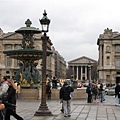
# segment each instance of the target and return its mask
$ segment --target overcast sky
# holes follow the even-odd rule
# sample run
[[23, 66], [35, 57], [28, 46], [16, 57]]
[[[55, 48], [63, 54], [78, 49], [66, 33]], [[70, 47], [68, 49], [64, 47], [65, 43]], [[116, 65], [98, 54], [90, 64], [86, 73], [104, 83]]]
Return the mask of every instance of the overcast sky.
[[100, 34], [104, 33], [104, 29], [109, 28], [114, 30], [112, 31], [116, 31], [120, 32], [120, 0], [0, 0], [0, 27], [5, 33], [8, 32], [13, 32], [21, 27], [25, 26], [24, 22], [29, 18], [32, 22], [32, 26], [41, 29], [41, 26], [39, 22], [39, 19], [41, 19], [43, 15], [44, 10], [46, 10], [48, 17], [51, 21], [50, 26], [50, 30], [48, 34], [56, 50], [64, 57], [67, 62], [80, 57], [85, 56], [86, 56], [93, 59], [98, 60], [98, 51], [97, 40]]

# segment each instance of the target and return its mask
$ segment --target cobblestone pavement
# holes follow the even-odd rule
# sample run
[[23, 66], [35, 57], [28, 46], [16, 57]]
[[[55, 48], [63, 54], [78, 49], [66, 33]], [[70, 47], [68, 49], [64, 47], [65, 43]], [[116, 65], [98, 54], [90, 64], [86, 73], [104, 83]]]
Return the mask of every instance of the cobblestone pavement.
[[[61, 105], [59, 100], [51, 100], [47, 101], [47, 104], [50, 111], [52, 112], [53, 116], [34, 116], [35, 112], [37, 111], [39, 106], [40, 106], [40, 100], [28, 101], [22, 100], [18, 100], [17, 103], [17, 113], [25, 119], [23, 120], [120, 120], [120, 106], [115, 106], [114, 104], [115, 98], [112, 96], [107, 96], [106, 99], [107, 100], [103, 103], [92, 103], [90, 104], [86, 103], [86, 100], [72, 100], [72, 101], [71, 105], [72, 109], [71, 117], [69, 117], [65, 118], [61, 112], [60, 109], [61, 109]], [[12, 116], [11, 119], [11, 120], [15, 120]]]

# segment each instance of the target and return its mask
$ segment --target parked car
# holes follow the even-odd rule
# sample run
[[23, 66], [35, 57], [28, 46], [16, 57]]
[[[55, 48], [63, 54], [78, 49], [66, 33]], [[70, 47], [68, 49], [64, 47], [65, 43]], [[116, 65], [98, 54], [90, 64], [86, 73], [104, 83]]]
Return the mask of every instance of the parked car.
[[115, 95], [115, 86], [111, 86], [113, 87], [109, 87], [105, 89], [105, 94], [108, 95]]

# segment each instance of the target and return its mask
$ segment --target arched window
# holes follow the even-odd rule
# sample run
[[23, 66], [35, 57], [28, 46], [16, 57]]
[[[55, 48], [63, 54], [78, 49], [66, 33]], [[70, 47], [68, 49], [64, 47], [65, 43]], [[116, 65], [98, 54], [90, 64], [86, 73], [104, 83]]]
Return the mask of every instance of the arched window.
[[108, 66], [110, 63], [110, 58], [111, 57], [107, 56], [106, 63]]
[[106, 52], [110, 52], [110, 46], [106, 46]]

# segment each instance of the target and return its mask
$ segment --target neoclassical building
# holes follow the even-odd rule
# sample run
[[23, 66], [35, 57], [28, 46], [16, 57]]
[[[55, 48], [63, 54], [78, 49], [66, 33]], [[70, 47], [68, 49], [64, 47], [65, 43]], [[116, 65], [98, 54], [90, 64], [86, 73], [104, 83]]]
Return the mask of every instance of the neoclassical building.
[[105, 83], [110, 84], [115, 84], [120, 78], [120, 33], [116, 32], [113, 32], [112, 29], [106, 28], [108, 29], [105, 29], [103, 34], [100, 34], [98, 39], [97, 42], [99, 52], [98, 67], [99, 80], [100, 80]]
[[69, 73], [68, 77], [71, 78], [72, 77], [77, 80], [86, 81], [90, 78], [90, 80], [92, 80], [96, 79], [97, 61], [92, 59], [85, 56], [78, 58], [68, 62], [69, 72]]

